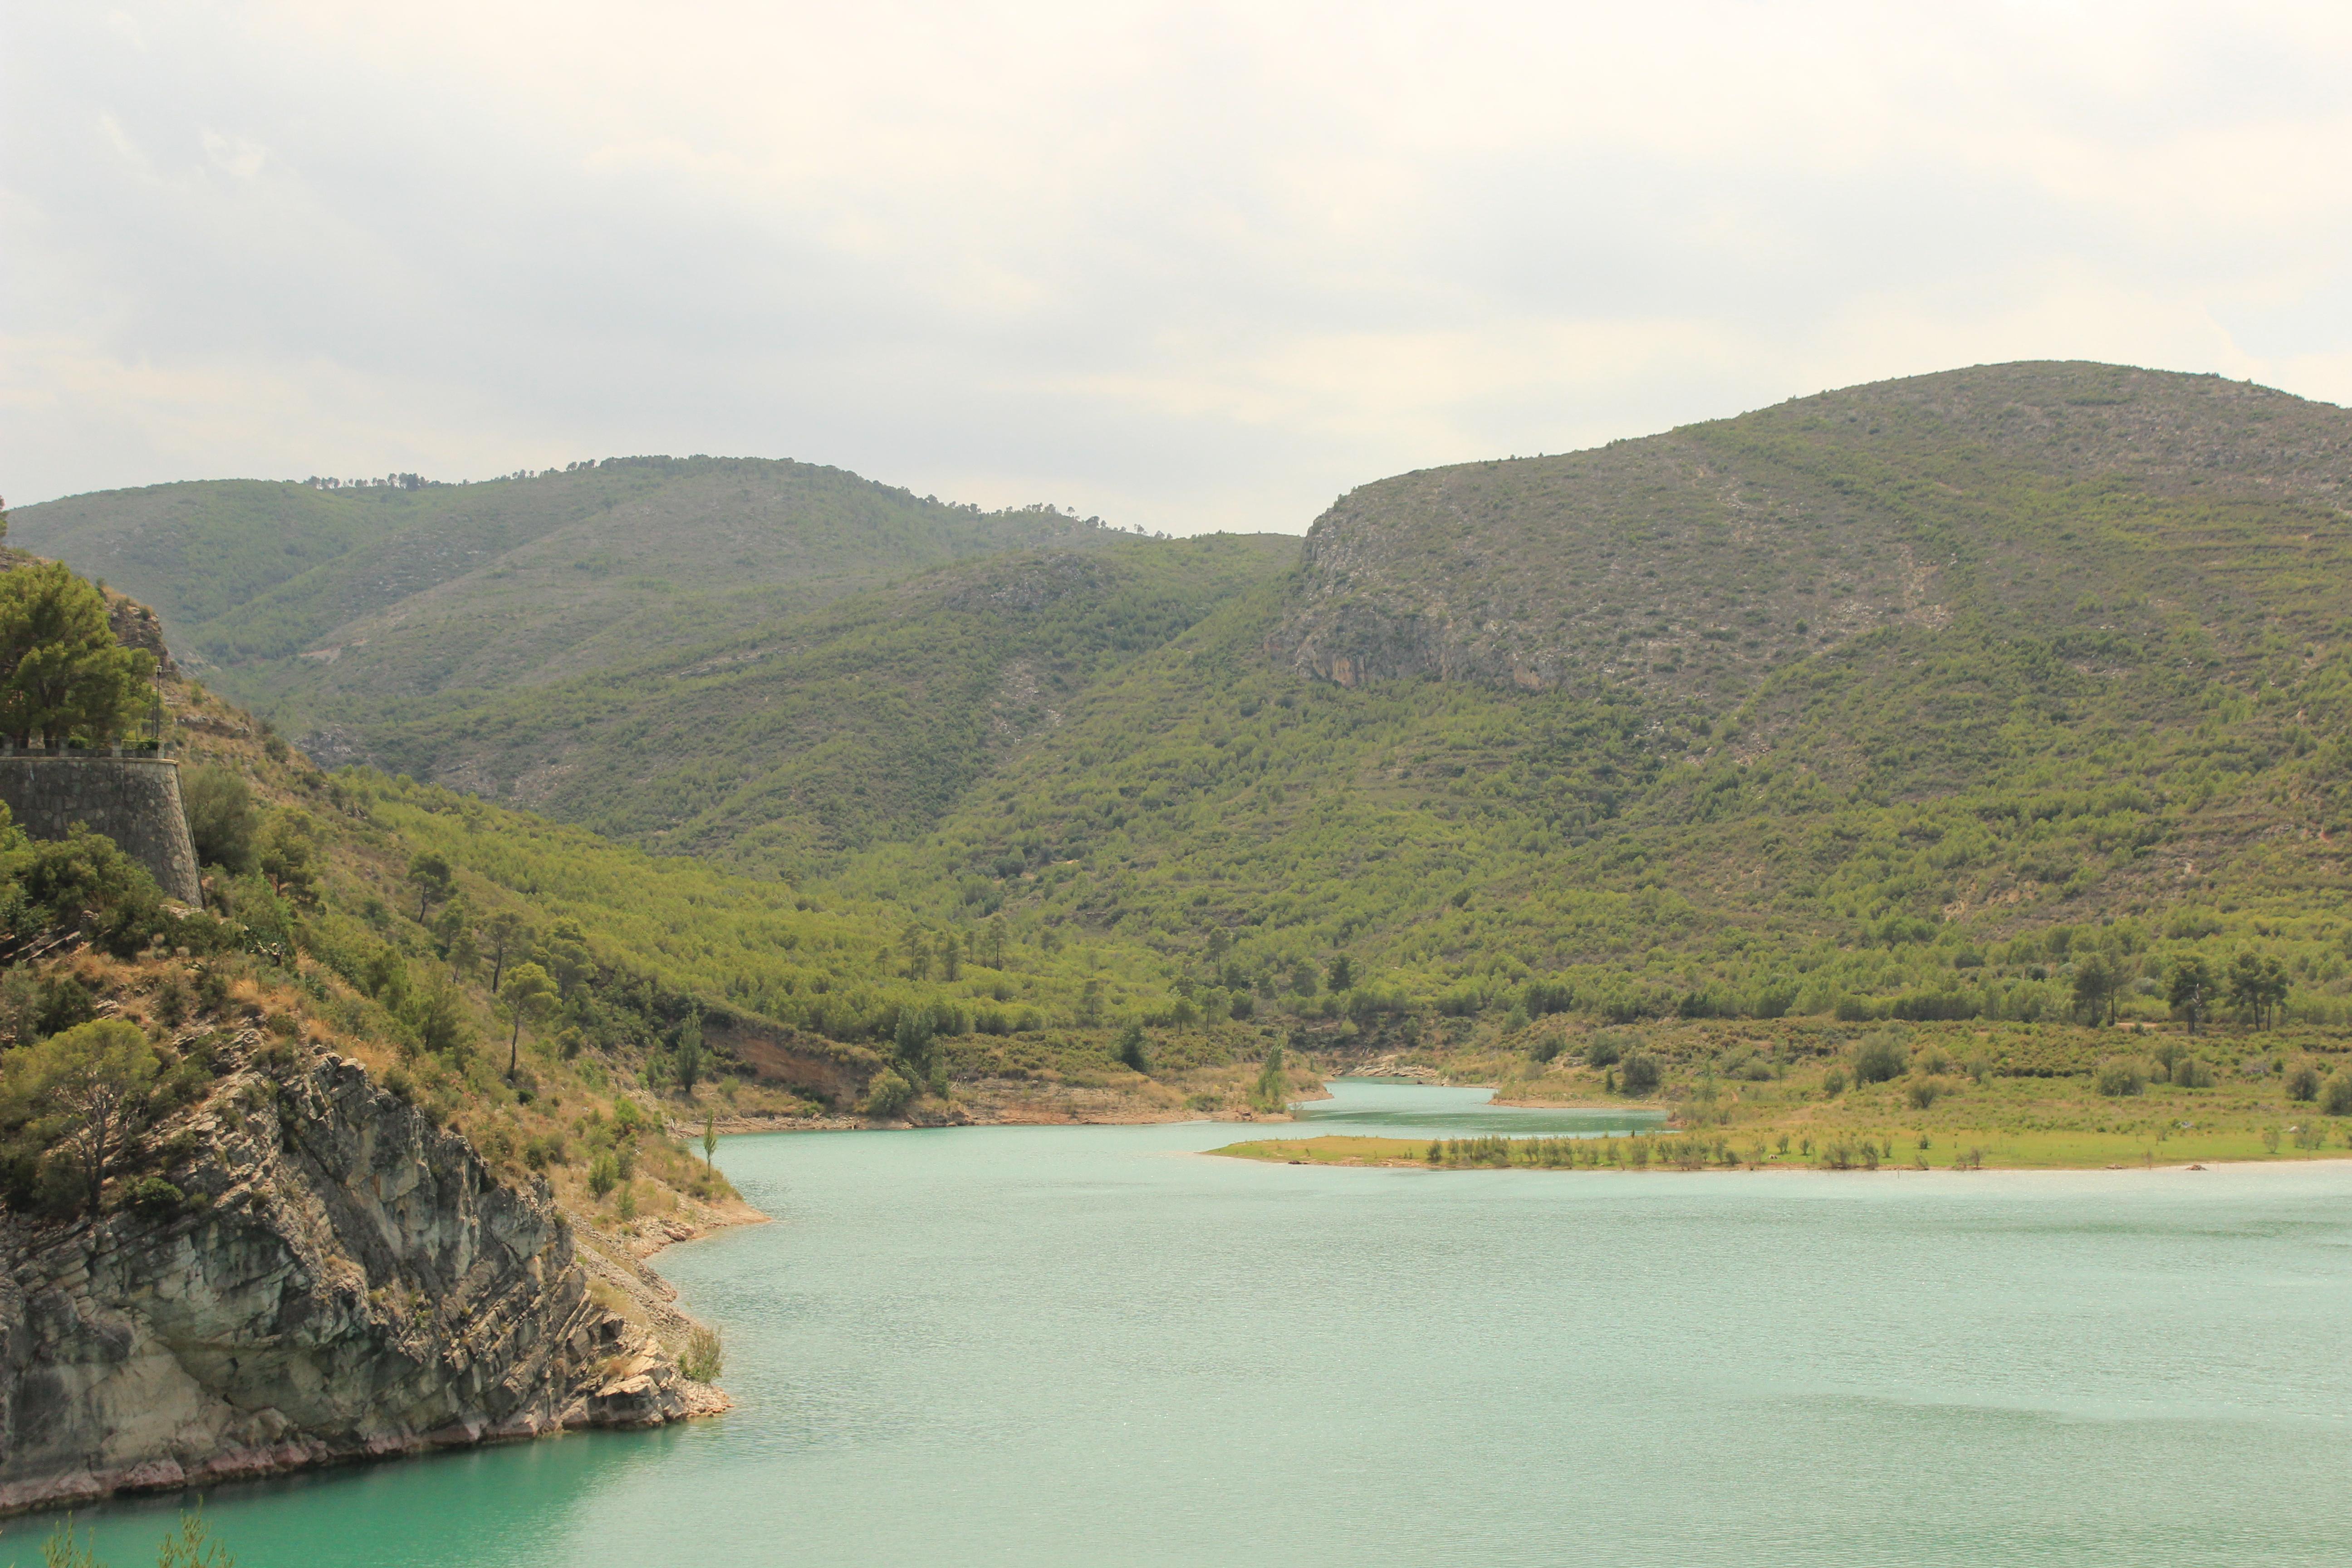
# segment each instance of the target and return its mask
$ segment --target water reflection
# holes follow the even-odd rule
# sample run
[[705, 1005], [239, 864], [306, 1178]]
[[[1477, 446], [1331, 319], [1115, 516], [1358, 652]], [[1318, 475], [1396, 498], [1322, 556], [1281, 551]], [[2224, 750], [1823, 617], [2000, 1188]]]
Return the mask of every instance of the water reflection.
[[1607, 1136], [1661, 1128], [1666, 1119], [1663, 1110], [1633, 1107], [1536, 1108], [1492, 1105], [1492, 1089], [1444, 1087], [1393, 1079], [1337, 1079], [1328, 1084], [1332, 1099], [1293, 1105], [1293, 1114], [1311, 1133], [1342, 1133], [1365, 1136], [1433, 1137], [1501, 1136], [1513, 1137]]

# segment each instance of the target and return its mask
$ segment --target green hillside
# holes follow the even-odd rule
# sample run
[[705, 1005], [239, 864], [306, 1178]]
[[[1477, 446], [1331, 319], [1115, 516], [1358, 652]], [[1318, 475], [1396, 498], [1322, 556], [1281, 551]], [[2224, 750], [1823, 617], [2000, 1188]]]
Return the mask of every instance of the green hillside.
[[1335, 958], [1359, 976], [1341, 1005], [1364, 1013], [1412, 999], [1458, 1012], [1569, 1005], [1611, 1017], [1817, 1013], [2032, 1018], [2066, 1014], [2083, 955], [2098, 951], [2152, 1016], [2170, 954], [2261, 950], [2288, 964], [2296, 1017], [2341, 1023], [2348, 1005], [2346, 834], [2352, 833], [2352, 534], [2340, 502], [2352, 465], [2352, 416], [2225, 381], [2075, 365], [2030, 364], [1865, 387], [1577, 457], [1469, 465], [1367, 486], [1318, 521], [1296, 579], [1235, 604], [1093, 692], [1063, 727], [1014, 757], [927, 841], [868, 855], [844, 880], [940, 910], [973, 900], [976, 879], [1009, 910], [1153, 947], [1204, 984], [1276, 994], [1327, 987]]
[[[886, 941], [893, 925], [972, 937], [996, 921], [1039, 954], [1088, 953], [1037, 995], [1040, 1019], [1076, 1021], [1079, 976], [1118, 977], [1124, 1005], [1163, 1018], [1293, 1012], [1387, 1030], [1439, 1016], [1503, 1028], [1560, 1009], [1593, 1018], [2056, 1019], [2112, 976], [2120, 1016], [2162, 1018], [2172, 959], [2279, 961], [2290, 1020], [2333, 1029], [2352, 1016], [2346, 833], [2352, 832], [2352, 415], [2242, 384], [2095, 365], [2024, 363], [1864, 386], [1569, 457], [1462, 465], [1366, 485], [1318, 521], [1295, 570], [1286, 540], [1097, 541], [1090, 552], [1000, 554], [612, 659], [606, 668], [394, 699], [353, 687], [336, 699], [393, 767], [656, 850], [792, 879], [772, 897], [861, 911], [863, 1001], [837, 1014], [710, 934], [698, 987], [739, 974], [778, 1016], [866, 1039], [923, 966]], [[479, 863], [512, 833], [478, 825], [457, 795], [374, 784], [425, 814], [402, 827]]]
[[17, 510], [13, 542], [110, 582], [158, 608], [175, 650], [213, 685], [266, 714], [324, 761], [370, 759], [373, 721], [389, 704], [511, 688], [642, 661], [649, 653], [703, 643], [932, 566], [1007, 550], [1090, 545], [1118, 535], [1044, 507], [992, 513], [922, 498], [835, 469], [782, 460], [623, 458], [481, 484], [320, 488], [305, 484], [215, 480], [86, 495]]
[[1035, 736], [1051, 732], [1093, 680], [1165, 643], [1234, 595], [1280, 574], [1296, 561], [1295, 538], [1212, 536], [1182, 541], [1108, 542], [1093, 551], [995, 555], [772, 622], [732, 638], [638, 662], [620, 670], [509, 691], [452, 712], [446, 700], [388, 705], [370, 724], [371, 746], [385, 768], [451, 784], [669, 853], [691, 853], [746, 869], [802, 879], [835, 868], [847, 852], [928, 829], [985, 774]]

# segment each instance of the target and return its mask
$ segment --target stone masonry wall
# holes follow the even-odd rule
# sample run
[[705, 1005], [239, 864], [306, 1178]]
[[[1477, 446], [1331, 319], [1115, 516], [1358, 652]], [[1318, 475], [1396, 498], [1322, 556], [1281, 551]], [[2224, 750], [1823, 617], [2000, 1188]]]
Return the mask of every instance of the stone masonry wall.
[[0, 757], [0, 794], [18, 826], [34, 839], [61, 840], [77, 820], [109, 837], [149, 869], [165, 896], [194, 905], [201, 901], [198, 868], [182, 800], [177, 763], [153, 758], [17, 754]]

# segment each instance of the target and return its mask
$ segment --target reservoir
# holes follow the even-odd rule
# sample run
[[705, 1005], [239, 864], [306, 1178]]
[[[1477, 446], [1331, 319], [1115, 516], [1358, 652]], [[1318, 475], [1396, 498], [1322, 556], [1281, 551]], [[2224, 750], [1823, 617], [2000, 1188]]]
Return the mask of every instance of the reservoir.
[[[722, 1143], [721, 1167], [773, 1221], [669, 1249], [657, 1266], [726, 1337], [730, 1415], [655, 1434], [594, 1434], [223, 1489], [206, 1510], [244, 1568], [321, 1564], [869, 1565], [1613, 1564], [2341, 1564], [2343, 1504], [2352, 1452], [2352, 1163], [2101, 1173], [1324, 1170], [1201, 1157], [1252, 1128], [1190, 1124], [744, 1136]], [[1491, 1109], [1482, 1091], [1342, 1081], [1302, 1129], [1425, 1136], [1623, 1131], [1625, 1114]], [[83, 1512], [115, 1568], [152, 1561], [170, 1500]], [[10, 1521], [4, 1561], [34, 1562], [48, 1517]]]

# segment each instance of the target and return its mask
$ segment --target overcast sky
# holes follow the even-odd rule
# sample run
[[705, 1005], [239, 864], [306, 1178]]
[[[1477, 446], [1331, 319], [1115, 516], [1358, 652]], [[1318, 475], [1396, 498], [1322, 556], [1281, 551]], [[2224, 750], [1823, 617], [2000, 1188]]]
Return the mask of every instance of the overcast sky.
[[1157, 530], [1302, 529], [1341, 490], [1391, 472], [1476, 457], [1564, 450], [1861, 381], [2011, 358], [2088, 357], [2243, 376], [2338, 403], [2352, 396], [2352, 5], [1968, 4], [1133, 5], [547, 3], [34, 4], [0, 9], [0, 490], [13, 502], [181, 478], [415, 472], [452, 479], [643, 451], [798, 457], [983, 505], [1049, 500]]

